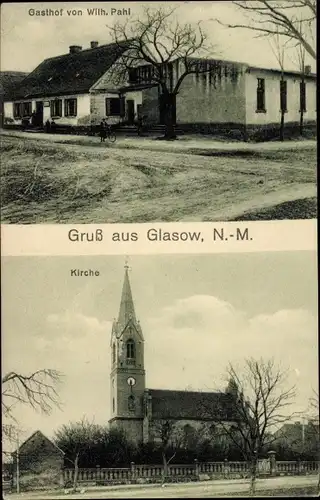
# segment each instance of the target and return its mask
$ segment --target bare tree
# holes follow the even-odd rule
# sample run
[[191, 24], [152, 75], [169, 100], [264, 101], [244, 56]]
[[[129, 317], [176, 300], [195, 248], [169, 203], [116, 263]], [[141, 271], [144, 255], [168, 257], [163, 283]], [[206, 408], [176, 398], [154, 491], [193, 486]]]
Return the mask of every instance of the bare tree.
[[304, 123], [304, 114], [306, 110], [306, 83], [305, 79], [306, 73], [306, 67], [305, 63], [306, 55], [306, 51], [303, 45], [299, 44], [296, 49], [297, 52], [298, 64], [301, 77], [300, 86], [300, 125], [299, 123], [300, 129], [300, 135], [303, 135]]
[[[188, 24], [182, 24], [173, 17], [176, 8], [153, 8], [145, 7], [143, 16], [131, 19], [125, 23], [118, 22], [109, 28], [112, 39], [119, 47], [123, 47], [124, 42], [127, 48], [115, 63], [113, 76], [117, 76], [120, 80], [128, 80], [128, 74], [143, 65], [148, 65], [148, 83], [158, 85], [161, 92], [160, 102], [163, 112], [165, 127], [165, 137], [169, 139], [175, 138], [175, 120], [176, 98], [183, 81], [189, 74], [214, 72], [214, 68], [198, 58], [202, 55], [207, 54], [214, 49], [208, 41], [208, 35], [203, 29], [200, 21], [196, 25]], [[173, 78], [173, 69], [172, 62], [179, 60], [179, 71], [177, 77]]]
[[163, 463], [163, 477], [162, 481], [164, 482], [168, 476], [169, 470], [169, 465], [176, 455], [178, 451], [182, 446], [183, 442], [183, 434], [182, 430], [179, 426], [178, 422], [168, 418], [162, 418], [164, 419], [159, 419], [152, 422], [152, 431], [156, 442], [158, 442], [162, 457]]
[[98, 425], [88, 421], [86, 417], [84, 417], [78, 422], [64, 425], [55, 432], [55, 441], [60, 448], [65, 452], [65, 460], [71, 463], [74, 469], [73, 482], [73, 492], [77, 491], [78, 484], [79, 462], [83, 455], [95, 446], [100, 440], [105, 438], [106, 433], [102, 427]]
[[257, 37], [266, 36], [272, 36], [278, 33], [294, 44], [302, 45], [308, 54], [314, 59], [316, 59], [316, 52], [315, 48], [316, 40], [315, 34], [316, 30], [316, 0], [265, 0], [241, 1], [233, 2], [244, 14], [248, 21], [244, 23], [235, 24], [218, 22], [223, 25], [230, 28], [242, 28], [249, 29], [257, 33]]
[[[40, 369], [28, 375], [24, 375], [16, 372], [10, 372], [2, 377], [2, 415], [11, 421], [15, 421], [13, 410], [16, 405], [20, 403], [31, 407], [36, 410], [40, 410], [47, 414], [50, 413], [54, 406], [59, 406], [59, 397], [57, 388], [62, 379], [62, 374], [56, 370], [48, 369]], [[2, 429], [4, 434], [10, 438], [10, 433], [12, 429], [12, 423], [7, 424], [3, 423]]]
[[42, 369], [34, 372], [29, 375], [25, 375], [11, 371], [2, 377], [2, 402], [4, 414], [8, 414], [16, 403], [21, 403], [26, 404], [35, 409], [40, 409], [46, 413], [50, 412], [55, 405], [59, 405], [59, 400], [57, 390], [57, 385], [61, 380], [62, 374], [56, 370], [48, 369]]
[[[244, 370], [238, 370], [231, 363], [227, 370], [227, 376], [232, 382], [232, 389], [229, 394], [233, 412], [232, 423], [226, 421], [221, 413], [220, 424], [227, 437], [238, 448], [245, 460], [250, 464], [250, 494], [254, 496], [256, 488], [256, 480], [258, 472], [258, 460], [264, 450], [275, 440], [273, 430], [287, 422], [293, 417], [293, 413], [288, 410], [293, 401], [295, 394], [295, 387], [286, 388], [287, 378], [287, 373], [276, 366], [273, 360], [265, 361], [261, 359], [257, 360], [250, 358], [245, 361]], [[205, 410], [207, 414], [211, 411], [216, 421], [218, 417], [214, 408], [207, 407]]]
[[284, 74], [285, 47], [285, 45], [283, 41], [283, 37], [279, 34], [278, 30], [277, 33], [270, 39], [270, 43], [272, 50], [279, 65], [280, 69], [280, 131], [280, 140], [284, 142], [284, 132], [285, 114], [287, 111], [287, 82], [285, 81]]

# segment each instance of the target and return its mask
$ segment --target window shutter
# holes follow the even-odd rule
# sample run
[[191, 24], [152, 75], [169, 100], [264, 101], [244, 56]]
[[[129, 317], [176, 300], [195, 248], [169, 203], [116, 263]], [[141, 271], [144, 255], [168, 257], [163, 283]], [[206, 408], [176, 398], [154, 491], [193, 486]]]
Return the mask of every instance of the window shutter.
[[109, 116], [110, 116], [111, 112], [111, 107], [110, 98], [106, 98], [106, 115]]

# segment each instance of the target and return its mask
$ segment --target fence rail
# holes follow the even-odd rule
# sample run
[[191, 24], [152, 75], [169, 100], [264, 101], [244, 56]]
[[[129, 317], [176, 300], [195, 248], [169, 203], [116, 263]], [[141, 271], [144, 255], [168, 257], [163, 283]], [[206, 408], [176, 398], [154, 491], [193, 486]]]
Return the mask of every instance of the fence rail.
[[[144, 465], [131, 463], [130, 468], [87, 468], [79, 469], [78, 474], [78, 483], [106, 483], [115, 484], [119, 483], [148, 482], [157, 482], [164, 474], [164, 467], [161, 465]], [[192, 464], [169, 464], [167, 471], [167, 479], [192, 478], [199, 479], [200, 475], [205, 475], [212, 479], [222, 477], [227, 478], [246, 477], [250, 471], [250, 464], [246, 462], [198, 462], [197, 460]], [[282, 475], [298, 475], [315, 474], [320, 471], [318, 462], [286, 461], [281, 461], [275, 462], [274, 468], [268, 459], [258, 461], [258, 473], [265, 476]], [[74, 469], [62, 469], [62, 480], [63, 484], [69, 484], [73, 482], [74, 476]]]

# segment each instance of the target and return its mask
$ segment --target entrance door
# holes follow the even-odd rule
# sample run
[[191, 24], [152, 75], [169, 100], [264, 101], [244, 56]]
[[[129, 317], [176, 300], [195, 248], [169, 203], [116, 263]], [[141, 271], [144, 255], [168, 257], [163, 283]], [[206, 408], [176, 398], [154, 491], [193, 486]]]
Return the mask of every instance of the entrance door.
[[41, 101], [36, 101], [36, 111], [35, 122], [35, 126], [39, 126], [37, 127], [43, 126], [43, 102]]
[[127, 100], [127, 116], [128, 124], [131, 125], [134, 123], [134, 119], [135, 115], [134, 110], [134, 100]]

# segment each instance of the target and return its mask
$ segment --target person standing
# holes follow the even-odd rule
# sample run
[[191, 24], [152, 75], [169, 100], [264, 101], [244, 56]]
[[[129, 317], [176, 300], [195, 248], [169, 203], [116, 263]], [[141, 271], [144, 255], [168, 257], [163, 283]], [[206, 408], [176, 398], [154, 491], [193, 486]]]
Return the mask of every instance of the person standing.
[[102, 119], [100, 125], [100, 136], [101, 142], [105, 142], [106, 136], [106, 131], [107, 133], [106, 126], [106, 120], [104, 119]]

